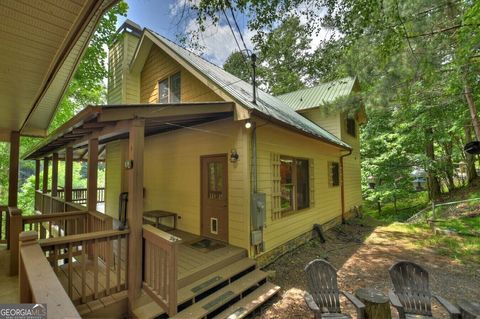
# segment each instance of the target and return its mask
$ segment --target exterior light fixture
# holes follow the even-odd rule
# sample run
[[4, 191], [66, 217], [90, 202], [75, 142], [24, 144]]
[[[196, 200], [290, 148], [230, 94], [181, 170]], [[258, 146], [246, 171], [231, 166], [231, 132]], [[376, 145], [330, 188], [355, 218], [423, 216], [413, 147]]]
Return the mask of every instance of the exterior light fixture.
[[375, 189], [376, 183], [376, 178], [373, 176], [368, 176], [367, 181], [368, 179], [369, 188], [371, 189]]
[[239, 159], [239, 155], [236, 150], [237, 149], [232, 149], [230, 155], [230, 162], [234, 163], [238, 161]]
[[248, 120], [245, 124], [245, 128], [250, 129], [252, 126], [252, 124], [250, 120]]

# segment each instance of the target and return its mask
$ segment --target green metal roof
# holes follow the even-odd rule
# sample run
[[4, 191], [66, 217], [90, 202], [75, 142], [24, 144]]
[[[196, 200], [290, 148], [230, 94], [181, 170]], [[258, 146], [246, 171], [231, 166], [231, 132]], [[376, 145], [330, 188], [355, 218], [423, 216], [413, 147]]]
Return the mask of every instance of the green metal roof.
[[318, 107], [324, 104], [333, 102], [338, 98], [350, 95], [357, 79], [352, 77], [347, 77], [342, 79], [336, 80], [331, 82], [323, 83], [314, 87], [303, 89], [278, 96], [277, 97], [291, 107], [294, 111], [300, 111]]
[[166, 38], [149, 29], [145, 29], [159, 41], [168, 47], [177, 54], [181, 58], [217, 85], [222, 90], [248, 109], [257, 111], [268, 117], [281, 122], [297, 129], [343, 148], [352, 149], [349, 145], [316, 124], [297, 113], [283, 101], [257, 88], [257, 104], [253, 103], [252, 85], [242, 80], [195, 54], [178, 45]]

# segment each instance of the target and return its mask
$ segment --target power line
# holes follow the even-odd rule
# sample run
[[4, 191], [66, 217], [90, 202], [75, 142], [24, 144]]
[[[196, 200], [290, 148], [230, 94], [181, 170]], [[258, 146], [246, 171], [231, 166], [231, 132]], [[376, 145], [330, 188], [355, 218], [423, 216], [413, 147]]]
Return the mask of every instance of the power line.
[[[237, 46], [239, 50], [239, 51], [245, 61], [245, 56], [243, 55], [242, 50], [238, 41], [236, 37], [235, 33], [233, 29], [226, 13], [223, 7], [222, 6], [222, 10], [231, 32]], [[247, 53], [248, 55], [248, 52]]]
[[237, 22], [232, 6], [230, 6], [230, 10], [236, 26], [238, 32], [240, 36], [242, 42], [244, 46], [245, 50], [248, 56], [248, 49], [243, 38], [242, 33]]

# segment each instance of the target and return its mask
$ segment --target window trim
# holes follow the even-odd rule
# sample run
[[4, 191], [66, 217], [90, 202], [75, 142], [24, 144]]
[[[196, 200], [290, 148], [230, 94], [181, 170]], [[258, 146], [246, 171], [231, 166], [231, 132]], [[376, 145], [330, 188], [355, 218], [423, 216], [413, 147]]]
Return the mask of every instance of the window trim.
[[[354, 117], [346, 116], [345, 123], [346, 123], [345, 126], [347, 134], [353, 137], [357, 137], [357, 125], [356, 121]], [[350, 131], [349, 128], [349, 121], [352, 121], [353, 123], [353, 131]]]
[[[329, 161], [328, 164], [328, 179], [329, 187], [339, 187], [341, 184], [341, 172], [340, 163], [337, 161]], [[337, 173], [338, 179], [337, 183], [334, 183], [333, 175], [333, 171], [334, 163], [338, 169], [338, 175]]]
[[[172, 73], [167, 76], [164, 77], [157, 81], [157, 87], [158, 94], [157, 103], [162, 104], [177, 103], [181, 103], [181, 85], [182, 77], [181, 70]], [[179, 101], [177, 102], [172, 102], [172, 96], [171, 92], [172, 88], [172, 77], [176, 75], [179, 74], [180, 81], [179, 92]], [[160, 83], [165, 82], [163, 81], [167, 81], [168, 85], [168, 89], [167, 102], [160, 102], [161, 97], [160, 90]]]
[[[281, 209], [281, 213], [282, 217], [299, 212], [303, 211], [312, 207], [311, 198], [310, 200], [311, 192], [311, 175], [310, 168], [311, 160], [307, 158], [290, 156], [286, 155], [280, 155], [280, 164], [279, 168], [281, 171], [281, 163], [282, 159], [288, 159], [293, 161], [292, 170], [292, 183], [288, 184], [282, 184], [280, 179], [280, 190], [282, 189], [282, 185], [292, 185], [292, 200], [293, 202], [290, 209]], [[308, 185], [305, 193], [307, 197], [307, 205], [299, 209], [298, 206], [298, 197], [297, 199], [298, 191], [298, 177], [297, 166], [296, 164], [298, 160], [305, 161], [307, 162], [307, 176], [306, 180]]]

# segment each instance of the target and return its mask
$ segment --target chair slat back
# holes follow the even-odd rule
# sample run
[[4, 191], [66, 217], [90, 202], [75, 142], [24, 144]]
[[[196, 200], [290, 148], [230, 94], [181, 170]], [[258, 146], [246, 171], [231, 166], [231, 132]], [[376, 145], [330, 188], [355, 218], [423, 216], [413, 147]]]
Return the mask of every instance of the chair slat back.
[[320, 309], [322, 313], [340, 313], [339, 291], [337, 283], [337, 271], [331, 264], [324, 260], [316, 259], [307, 264], [305, 269], [307, 280], [307, 287], [309, 292]]
[[431, 316], [431, 293], [429, 287], [429, 275], [427, 271], [418, 265], [414, 263], [406, 261], [401, 261], [392, 266], [389, 271], [394, 288], [395, 293], [404, 307], [405, 313], [421, 315]]

